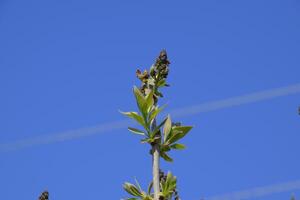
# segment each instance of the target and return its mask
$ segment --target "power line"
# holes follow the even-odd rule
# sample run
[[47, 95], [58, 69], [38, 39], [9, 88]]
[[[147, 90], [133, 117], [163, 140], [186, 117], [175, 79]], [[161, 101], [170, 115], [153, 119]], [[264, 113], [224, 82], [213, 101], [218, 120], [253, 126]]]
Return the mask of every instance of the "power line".
[[66, 141], [94, 135], [97, 134], [116, 130], [124, 128], [128, 126], [131, 122], [132, 121], [126, 120], [121, 120], [112, 122], [108, 123], [105, 123], [85, 128], [78, 129], [60, 132], [54, 134], [50, 134], [42, 136], [29, 138], [27, 139], [23, 139], [13, 142], [0, 144], [0, 152], [4, 152], [22, 149], [28, 147], [45, 144], [49, 144], [58, 142], [62, 142]]
[[290, 86], [276, 88], [248, 94], [215, 101], [210, 102], [183, 108], [174, 110], [172, 112], [173, 116], [178, 116], [180, 117], [193, 115], [201, 113], [206, 112], [222, 109], [236, 106], [240, 106], [240, 105], [253, 103], [262, 101], [272, 99], [277, 97], [286, 96], [299, 93], [300, 91], [300, 83], [292, 85], [288, 85]]
[[[182, 117], [195, 115], [201, 113], [228, 108], [236, 106], [258, 102], [271, 99], [278, 97], [290, 95], [300, 93], [300, 83], [291, 85], [285, 87], [281, 87], [248, 94], [210, 102], [177, 109], [170, 111], [171, 114], [176, 117]], [[13, 142], [5, 143], [0, 144], [0, 152], [5, 152], [43, 144], [47, 144], [66, 141], [80, 138], [93, 135], [125, 128], [131, 124], [131, 121], [127, 120], [121, 120], [112, 122], [100, 124], [95, 126], [79, 129], [61, 132], [53, 134], [25, 139], [18, 140]]]

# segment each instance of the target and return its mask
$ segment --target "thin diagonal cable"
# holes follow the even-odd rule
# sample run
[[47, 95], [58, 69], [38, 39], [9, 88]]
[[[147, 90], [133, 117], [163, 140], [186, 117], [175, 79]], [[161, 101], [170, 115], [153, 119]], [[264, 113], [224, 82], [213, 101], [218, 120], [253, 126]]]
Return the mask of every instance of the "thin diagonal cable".
[[[238, 106], [262, 101], [284, 96], [296, 94], [300, 93], [300, 83], [291, 85], [285, 87], [281, 87], [273, 89], [248, 94], [210, 102], [192, 106], [182, 108], [173, 110], [170, 112], [173, 116], [178, 117], [183, 117], [195, 115], [201, 113], [207, 112]], [[84, 137], [93, 135], [125, 128], [132, 123], [128, 120], [120, 120], [115, 122], [105, 123], [91, 127], [61, 132], [59, 133], [25, 139], [18, 140], [13, 142], [5, 143], [0, 144], [0, 152], [5, 152], [13, 150], [18, 150], [27, 147], [44, 144], [48, 144], [52, 143], [59, 142], [76, 139]]]
[[258, 102], [271, 99], [278, 97], [291, 95], [300, 93], [300, 83], [292, 85], [290, 85], [285, 87], [281, 87], [273, 89], [265, 90], [258, 92], [248, 94], [220, 100], [210, 102], [183, 108], [174, 110], [172, 111], [172, 115], [180, 117], [189, 116], [205, 112], [207, 112], [237, 106]]
[[130, 124], [133, 123], [129, 120], [118, 120], [120, 121], [116, 121], [109, 123], [105, 123], [85, 128], [78, 129], [60, 132], [54, 134], [50, 134], [42, 136], [29, 138], [27, 139], [23, 139], [13, 142], [0, 144], [0, 152], [5, 152], [15, 150], [17, 150], [37, 145], [48, 144], [59, 142], [63, 142], [65, 141], [72, 140], [97, 134], [116, 130], [126, 127]]
[[256, 198], [270, 195], [280, 193], [292, 191], [300, 190], [300, 180], [295, 180], [297, 181], [292, 181], [281, 183], [264, 186], [243, 190], [225, 194], [208, 197], [203, 199], [207, 200], [243, 200]]

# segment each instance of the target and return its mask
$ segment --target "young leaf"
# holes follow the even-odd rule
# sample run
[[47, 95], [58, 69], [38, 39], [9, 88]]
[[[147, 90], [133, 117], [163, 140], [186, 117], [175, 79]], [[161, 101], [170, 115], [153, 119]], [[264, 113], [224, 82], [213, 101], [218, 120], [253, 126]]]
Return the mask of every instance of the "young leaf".
[[133, 119], [146, 129], [148, 131], [149, 131], [149, 127], [147, 126], [145, 121], [143, 117], [141, 116], [136, 112], [121, 112], [120, 110], [121, 113]]
[[163, 152], [167, 152], [171, 150], [170, 146], [163, 144], [162, 144], [160, 148], [161, 151]]
[[155, 95], [158, 97], [163, 97], [163, 94], [157, 90], [156, 89]]
[[167, 139], [169, 134], [170, 134], [172, 126], [172, 124], [171, 119], [169, 114], [168, 116], [165, 123], [164, 124], [164, 131], [163, 129], [164, 137], [164, 141], [166, 141], [166, 137]]
[[182, 150], [186, 148], [185, 145], [177, 143], [177, 144], [170, 145], [170, 148], [180, 150]]
[[154, 130], [150, 133], [150, 137], [154, 137], [158, 132], [159, 130], [160, 132], [160, 129], [164, 124], [166, 122], [167, 118], [165, 118]]
[[124, 183], [123, 187], [125, 191], [134, 196], [138, 197], [142, 197], [143, 195], [141, 191], [134, 185], [130, 183], [126, 182], [127, 183]]
[[137, 185], [140, 191], [142, 191], [142, 189], [139, 183], [135, 177], [136, 186]]
[[147, 107], [146, 98], [144, 96], [136, 86], [134, 86], [134, 93], [138, 107], [144, 118], [145, 120], [147, 116]]
[[166, 80], [165, 79], [161, 79], [157, 84], [158, 89], [160, 87], [162, 87], [166, 85]]
[[151, 191], [153, 186], [153, 182], [151, 181], [148, 187], [148, 190], [147, 191], [149, 196], [151, 193]]
[[142, 131], [138, 129], [130, 127], [128, 127], [128, 130], [136, 134], [145, 136], [145, 132]]
[[167, 106], [165, 104], [164, 106], [158, 107], [158, 106], [154, 108], [154, 109], [150, 115], [149, 120], [151, 123], [152, 121], [152, 120], [156, 118], [159, 113]]
[[151, 109], [154, 104], [153, 94], [153, 90], [152, 89], [148, 95], [147, 95], [145, 99], [146, 101], [146, 107], [147, 115], [149, 113]]
[[177, 127], [173, 127], [172, 132], [173, 133], [171, 137], [168, 139], [167, 144], [171, 144], [174, 143], [185, 136], [192, 128], [191, 126], [175, 126]]
[[171, 174], [171, 172], [168, 172], [166, 179], [166, 180], [161, 182], [162, 194], [166, 199], [170, 199], [170, 198], [174, 192], [176, 188], [176, 177]]
[[171, 172], [168, 172], [167, 177], [166, 184], [167, 182], [168, 188], [168, 189], [172, 191], [176, 188], [176, 184], [177, 180], [176, 176], [173, 176]]
[[173, 159], [166, 154], [165, 152], [160, 152], [161, 157], [166, 161], [171, 162], [173, 162]]
[[146, 139], [141, 139], [141, 143], [150, 143], [154, 142], [154, 139], [150, 138], [144, 138]]

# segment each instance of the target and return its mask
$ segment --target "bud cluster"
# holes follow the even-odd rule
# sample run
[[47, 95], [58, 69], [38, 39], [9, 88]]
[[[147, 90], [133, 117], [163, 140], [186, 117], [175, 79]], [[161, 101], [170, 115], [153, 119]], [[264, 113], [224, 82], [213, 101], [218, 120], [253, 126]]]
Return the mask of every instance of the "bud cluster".
[[48, 200], [49, 198], [49, 192], [48, 191], [44, 191], [39, 198], [39, 200]]
[[163, 97], [163, 96], [158, 90], [159, 87], [168, 86], [166, 83], [166, 78], [168, 77], [169, 71], [169, 66], [170, 62], [168, 60], [167, 56], [167, 52], [163, 49], [156, 60], [155, 64], [151, 66], [150, 71], [144, 70], [144, 72], [138, 69], [136, 72], [136, 74], [138, 78], [141, 82], [142, 83], [140, 89], [140, 90], [145, 96], [151, 92], [149, 91], [153, 91], [154, 97], [153, 97], [155, 102], [157, 102], [158, 97]]

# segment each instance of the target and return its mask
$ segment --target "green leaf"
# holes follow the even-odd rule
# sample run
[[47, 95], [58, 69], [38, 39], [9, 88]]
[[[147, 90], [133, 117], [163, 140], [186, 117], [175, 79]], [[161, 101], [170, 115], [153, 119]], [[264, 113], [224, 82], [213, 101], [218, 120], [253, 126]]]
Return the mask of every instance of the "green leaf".
[[157, 90], [156, 89], [155, 95], [158, 97], [163, 97], [163, 94]]
[[134, 185], [130, 183], [126, 182], [127, 183], [124, 183], [123, 187], [125, 191], [134, 196], [138, 197], [142, 197], [143, 195], [141, 191]]
[[151, 192], [153, 186], [153, 182], [151, 181], [148, 187], [148, 190], [147, 191], [150, 196]]
[[172, 126], [172, 124], [171, 119], [169, 114], [168, 116], [165, 123], [164, 124], [164, 131], [163, 129], [164, 137], [164, 141], [166, 141], [166, 137], [167, 139], [169, 134], [170, 134]]
[[161, 79], [157, 84], [158, 89], [160, 87], [162, 87], [166, 85], [166, 80], [165, 79]]
[[139, 183], [135, 177], [136, 186], [137, 185], [140, 191], [142, 191], [142, 189]]
[[156, 140], [160, 139], [160, 136], [156, 136], [154, 137], [146, 138], [141, 140], [141, 143], [147, 143], [151, 144]]
[[177, 181], [175, 176], [173, 176], [171, 172], [168, 172], [166, 180], [161, 182], [161, 186], [162, 192], [161, 192], [164, 197], [168, 199], [173, 196], [174, 191], [176, 188], [176, 183]]
[[170, 144], [174, 143], [185, 136], [192, 128], [191, 126], [177, 126], [172, 128], [172, 136], [168, 139], [167, 144]]
[[171, 162], [173, 162], [173, 159], [166, 154], [165, 152], [160, 152], [161, 157], [166, 161]]
[[164, 124], [166, 122], [167, 118], [165, 118], [154, 130], [150, 133], [150, 137], [154, 137], [158, 132], [159, 130], [160, 132], [160, 129]]
[[143, 117], [141, 116], [136, 112], [124, 112], [120, 111], [122, 114], [127, 116], [133, 119], [146, 129], [148, 131], [149, 131], [149, 127], [147, 126], [145, 121]]
[[138, 129], [130, 127], [128, 127], [128, 130], [136, 134], [145, 136], [145, 132], [142, 131]]
[[146, 107], [147, 115], [149, 113], [151, 109], [154, 104], [153, 94], [153, 90], [151, 90], [149, 94], [145, 97], [146, 103]]
[[154, 120], [157, 116], [166, 106], [165, 104], [164, 106], [158, 107], [159, 106], [155, 107], [155, 108], [150, 115], [149, 120], [151, 123], [153, 119]]
[[138, 107], [143, 116], [146, 122], [147, 112], [147, 105], [146, 98], [144, 96], [136, 86], [134, 86], [134, 93]]
[[185, 145], [177, 143], [177, 144], [170, 145], [170, 148], [180, 150], [184, 149], [187, 147]]
[[146, 139], [141, 139], [141, 143], [150, 143], [154, 142], [154, 139], [150, 138], [144, 138]]
[[191, 126], [174, 126], [173, 129], [173, 131], [177, 132], [181, 132], [186, 134], [187, 133], [194, 127]]
[[163, 152], [167, 152], [171, 150], [170, 146], [163, 144], [162, 144], [160, 148], [160, 151]]
[[177, 180], [176, 176], [173, 176], [171, 172], [168, 172], [167, 177], [166, 183], [168, 187], [169, 190], [172, 191], [176, 188], [176, 184]]
[[150, 90], [149, 94], [146, 95], [148, 96], [144, 96], [137, 87], [134, 87], [134, 92], [136, 99], [138, 107], [141, 113], [143, 114], [144, 118], [146, 118], [151, 109], [154, 104], [153, 94], [153, 90]]

